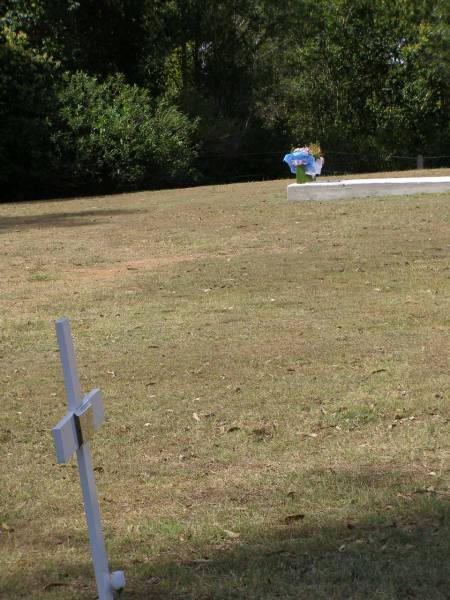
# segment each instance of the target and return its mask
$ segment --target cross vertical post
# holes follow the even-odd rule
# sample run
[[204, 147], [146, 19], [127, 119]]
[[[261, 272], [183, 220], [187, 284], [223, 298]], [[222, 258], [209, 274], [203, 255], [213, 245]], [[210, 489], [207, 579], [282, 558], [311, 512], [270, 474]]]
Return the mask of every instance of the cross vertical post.
[[94, 390], [82, 399], [78, 372], [69, 319], [65, 317], [56, 321], [56, 330], [68, 402], [69, 412], [58, 424], [53, 430], [58, 462], [65, 462], [76, 451], [85, 510], [99, 600], [113, 600], [113, 590], [121, 590], [125, 585], [125, 579], [122, 570], [110, 574], [101, 522], [100, 510], [97, 495], [89, 440], [94, 430], [102, 424], [104, 416], [100, 390]]

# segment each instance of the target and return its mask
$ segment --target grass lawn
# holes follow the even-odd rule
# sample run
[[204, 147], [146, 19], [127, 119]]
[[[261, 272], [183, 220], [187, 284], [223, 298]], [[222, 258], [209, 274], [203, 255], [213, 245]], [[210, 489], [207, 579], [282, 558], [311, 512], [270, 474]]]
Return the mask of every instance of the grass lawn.
[[111, 569], [124, 568], [128, 582], [123, 599], [378, 599], [450, 599], [450, 309], [450, 194], [329, 202], [286, 202], [286, 180], [67, 200], [0, 205], [0, 332], [0, 445], [0, 599], [92, 600], [96, 594], [76, 463], [56, 466], [51, 429], [67, 410], [53, 321], [62, 315], [70, 316], [84, 392], [101, 387], [108, 419], [93, 441], [93, 456]]

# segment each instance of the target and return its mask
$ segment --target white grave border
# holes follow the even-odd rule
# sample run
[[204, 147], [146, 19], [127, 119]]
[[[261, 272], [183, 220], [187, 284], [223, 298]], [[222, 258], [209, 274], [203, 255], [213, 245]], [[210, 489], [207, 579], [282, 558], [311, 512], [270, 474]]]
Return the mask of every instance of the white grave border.
[[291, 201], [322, 200], [334, 200], [399, 195], [408, 195], [438, 193], [450, 192], [450, 176], [445, 176], [428, 177], [403, 177], [360, 179], [346, 179], [299, 184], [295, 183], [287, 185], [287, 199]]

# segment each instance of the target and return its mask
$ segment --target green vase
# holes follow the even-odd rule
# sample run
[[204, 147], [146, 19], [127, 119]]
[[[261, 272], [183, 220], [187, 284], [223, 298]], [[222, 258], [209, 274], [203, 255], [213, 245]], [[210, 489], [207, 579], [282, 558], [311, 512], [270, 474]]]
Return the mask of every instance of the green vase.
[[300, 165], [298, 165], [296, 171], [296, 182], [299, 184], [305, 183], [309, 183], [313, 181], [313, 177], [309, 175], [308, 176], [305, 172], [304, 166]]

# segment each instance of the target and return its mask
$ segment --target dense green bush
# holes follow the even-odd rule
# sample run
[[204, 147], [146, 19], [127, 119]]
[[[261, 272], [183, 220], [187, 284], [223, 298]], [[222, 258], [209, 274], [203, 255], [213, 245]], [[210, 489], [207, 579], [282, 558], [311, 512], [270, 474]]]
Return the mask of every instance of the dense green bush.
[[191, 168], [196, 152], [192, 141], [197, 122], [191, 121], [174, 106], [163, 100], [159, 101], [150, 98], [149, 93], [136, 85], [127, 85], [122, 75], [111, 76], [102, 82], [95, 77], [82, 72], [62, 74], [59, 64], [46, 54], [32, 49], [25, 33], [14, 33], [4, 27], [0, 32], [0, 200], [9, 200], [76, 193], [124, 190], [186, 183], [195, 176]]
[[58, 111], [54, 129], [53, 140], [58, 159], [59, 176], [67, 188], [86, 190], [100, 189], [115, 190], [186, 182], [191, 177], [190, 166], [196, 151], [190, 141], [196, 125], [174, 107], [164, 102], [151, 100], [147, 91], [135, 85], [127, 85], [121, 75], [112, 76], [103, 82], [82, 72], [65, 75], [58, 93]]

